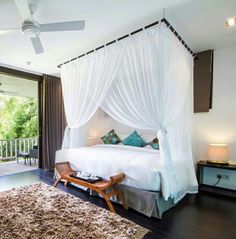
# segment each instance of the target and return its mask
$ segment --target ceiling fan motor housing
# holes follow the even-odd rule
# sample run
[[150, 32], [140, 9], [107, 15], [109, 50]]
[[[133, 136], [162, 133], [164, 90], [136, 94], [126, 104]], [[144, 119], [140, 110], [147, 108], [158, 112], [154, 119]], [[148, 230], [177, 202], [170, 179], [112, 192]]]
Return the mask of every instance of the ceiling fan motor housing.
[[30, 38], [34, 38], [39, 36], [41, 32], [40, 30], [40, 26], [39, 23], [33, 20], [27, 20], [23, 22], [22, 27], [22, 31], [26, 36]]

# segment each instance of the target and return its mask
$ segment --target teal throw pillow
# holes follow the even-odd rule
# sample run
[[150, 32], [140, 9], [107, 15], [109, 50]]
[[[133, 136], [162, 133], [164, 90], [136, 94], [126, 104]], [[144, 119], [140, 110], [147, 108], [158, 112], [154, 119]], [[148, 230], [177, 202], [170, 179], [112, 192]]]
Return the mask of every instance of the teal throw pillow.
[[147, 144], [150, 145], [154, 148], [153, 149], [159, 150], [159, 140], [156, 138], [158, 137], [155, 138], [150, 142]]
[[116, 134], [113, 128], [112, 130], [105, 135], [101, 138], [103, 140], [104, 144], [116, 144], [120, 142], [121, 142], [121, 141], [117, 135]]
[[142, 138], [137, 132], [138, 131], [135, 131], [127, 137], [121, 142], [125, 145], [126, 145], [138, 147], [143, 147], [147, 144], [146, 143]]

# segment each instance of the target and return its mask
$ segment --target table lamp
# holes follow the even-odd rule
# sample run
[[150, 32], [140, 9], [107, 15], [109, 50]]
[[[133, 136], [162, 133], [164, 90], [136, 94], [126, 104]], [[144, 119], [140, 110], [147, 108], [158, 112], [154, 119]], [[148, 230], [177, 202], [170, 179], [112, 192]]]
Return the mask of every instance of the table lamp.
[[207, 152], [207, 161], [208, 163], [225, 165], [229, 164], [228, 161], [228, 157], [229, 153], [228, 152], [228, 148], [227, 144], [209, 144], [209, 146]]

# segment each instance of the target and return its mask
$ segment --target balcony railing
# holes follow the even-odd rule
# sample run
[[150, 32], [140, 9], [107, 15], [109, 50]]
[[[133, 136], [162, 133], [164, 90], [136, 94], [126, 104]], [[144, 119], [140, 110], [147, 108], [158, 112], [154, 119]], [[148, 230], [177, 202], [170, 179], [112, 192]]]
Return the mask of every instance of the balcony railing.
[[30, 149], [32, 149], [34, 145], [37, 145], [38, 143], [38, 137], [32, 137], [30, 138], [24, 138], [5, 140], [0, 140], [0, 160], [6, 161], [15, 159], [17, 156], [18, 152], [25, 153], [29, 153]]

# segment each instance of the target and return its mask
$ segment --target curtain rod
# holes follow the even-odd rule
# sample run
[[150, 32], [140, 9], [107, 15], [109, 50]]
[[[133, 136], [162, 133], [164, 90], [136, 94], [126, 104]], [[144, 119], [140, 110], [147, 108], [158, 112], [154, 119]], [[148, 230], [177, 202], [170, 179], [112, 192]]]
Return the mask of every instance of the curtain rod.
[[[158, 21], [155, 22], [150, 24], [144, 27], [134, 31], [129, 34], [127, 34], [117, 39], [107, 43], [94, 49], [87, 52], [72, 59], [64, 62], [58, 65], [57, 67], [60, 68], [61, 66], [73, 61], [84, 56], [89, 54], [114, 43], [121, 40], [126, 38], [139, 32], [154, 26], [158, 24], [160, 22]], [[195, 59], [195, 57], [196, 55], [185, 42], [182, 38], [168, 21], [164, 18], [160, 21], [163, 22], [166, 24], [166, 25], [175, 35], [182, 44], [189, 52]]]

